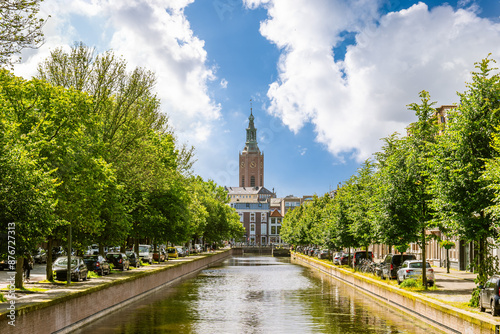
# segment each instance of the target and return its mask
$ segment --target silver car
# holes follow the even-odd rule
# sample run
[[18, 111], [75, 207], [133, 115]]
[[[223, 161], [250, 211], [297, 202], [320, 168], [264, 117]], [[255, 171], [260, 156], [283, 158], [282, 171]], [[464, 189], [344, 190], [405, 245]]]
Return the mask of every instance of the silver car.
[[[418, 278], [422, 276], [422, 260], [405, 260], [397, 273], [397, 281], [399, 285], [400, 283], [406, 279], [411, 278]], [[427, 283], [430, 287], [434, 285], [434, 271], [428, 262], [426, 262], [426, 271]]]

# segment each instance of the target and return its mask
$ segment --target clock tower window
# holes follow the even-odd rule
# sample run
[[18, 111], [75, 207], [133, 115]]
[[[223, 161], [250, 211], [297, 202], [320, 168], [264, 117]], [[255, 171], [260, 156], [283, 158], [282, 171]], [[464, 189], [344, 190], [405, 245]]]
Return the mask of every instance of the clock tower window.
[[255, 187], [255, 176], [251, 176], [250, 181], [250, 185], [251, 187]]

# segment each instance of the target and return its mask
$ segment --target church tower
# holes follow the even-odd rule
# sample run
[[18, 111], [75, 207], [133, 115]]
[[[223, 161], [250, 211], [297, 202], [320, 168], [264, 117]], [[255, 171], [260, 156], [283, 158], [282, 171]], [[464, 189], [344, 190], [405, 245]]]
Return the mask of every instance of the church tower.
[[252, 113], [252, 107], [251, 109], [251, 113], [249, 117], [249, 125], [246, 131], [246, 144], [244, 150], [239, 155], [239, 187], [264, 187], [264, 156], [260, 151], [257, 144], [257, 130], [254, 125], [254, 117]]

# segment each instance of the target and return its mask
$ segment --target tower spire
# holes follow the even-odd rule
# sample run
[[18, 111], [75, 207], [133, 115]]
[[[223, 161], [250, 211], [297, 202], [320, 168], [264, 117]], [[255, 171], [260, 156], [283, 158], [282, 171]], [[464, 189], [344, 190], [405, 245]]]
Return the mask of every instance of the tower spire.
[[250, 151], [255, 152], [259, 151], [259, 149], [257, 143], [257, 138], [256, 134], [257, 130], [254, 125], [253, 107], [252, 103], [252, 99], [250, 99], [250, 107], [251, 113], [249, 117], [249, 124], [247, 129], [246, 130], [246, 145], [244, 149], [244, 151]]

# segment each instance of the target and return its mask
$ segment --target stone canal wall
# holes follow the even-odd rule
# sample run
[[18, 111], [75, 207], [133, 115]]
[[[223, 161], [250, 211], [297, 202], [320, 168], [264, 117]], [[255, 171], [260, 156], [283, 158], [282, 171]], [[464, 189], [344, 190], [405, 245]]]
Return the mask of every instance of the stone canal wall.
[[173, 265], [156, 269], [141, 272], [119, 280], [90, 287], [86, 289], [71, 291], [64, 295], [42, 303], [35, 303], [17, 308], [15, 327], [7, 325], [8, 319], [5, 313], [0, 315], [0, 329], [1, 334], [14, 333], [32, 334], [47, 333], [67, 333], [97, 318], [147, 295], [180, 278], [198, 271], [231, 256], [233, 250], [225, 250]]
[[387, 285], [382, 281], [376, 280], [360, 274], [328, 264], [317, 259], [296, 253], [292, 253], [292, 262], [309, 267], [314, 268], [339, 280], [350, 285], [361, 292], [372, 297], [386, 304], [396, 308], [435, 327], [448, 333], [479, 334], [487, 333], [492, 334], [499, 333], [498, 325], [493, 321], [489, 321], [480, 319], [470, 312], [456, 308], [436, 300], [393, 286]]

